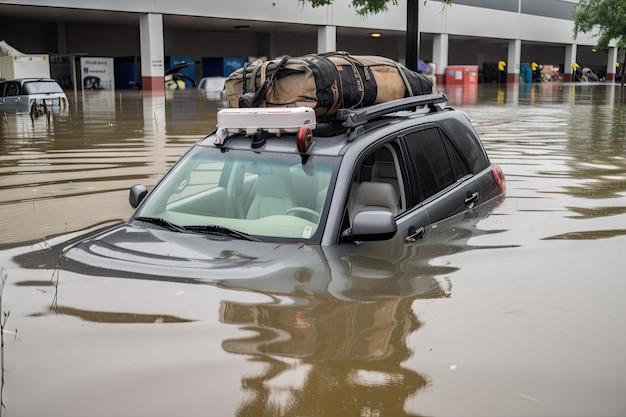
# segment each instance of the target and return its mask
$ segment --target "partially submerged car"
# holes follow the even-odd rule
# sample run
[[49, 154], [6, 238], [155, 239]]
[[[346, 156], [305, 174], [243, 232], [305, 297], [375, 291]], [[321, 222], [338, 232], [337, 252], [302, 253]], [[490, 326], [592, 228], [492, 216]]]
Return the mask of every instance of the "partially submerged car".
[[[359, 109], [340, 110], [333, 122], [317, 124], [312, 108], [229, 108], [218, 111], [216, 130], [191, 148], [149, 194], [144, 185], [134, 185], [130, 192], [130, 204], [138, 209], [128, 222], [90, 238], [72, 247], [63, 258], [89, 265], [106, 264], [108, 269], [149, 271], [158, 275], [169, 269], [177, 276], [187, 267], [191, 276], [230, 275], [252, 276], [260, 271], [244, 270], [252, 259], [263, 258], [267, 267], [284, 261], [275, 244], [334, 246], [366, 241], [382, 241], [399, 235], [405, 243], [414, 243], [422, 237], [429, 226], [469, 211], [500, 198], [505, 192], [505, 177], [498, 166], [492, 164], [465, 113], [440, 105], [448, 100], [442, 93], [403, 99]], [[246, 248], [236, 256], [224, 257], [223, 252], [227, 246], [233, 252]], [[201, 253], [192, 252], [192, 247], [203, 247]], [[174, 263], [172, 254], [182, 257]]]
[[0, 81], [0, 112], [21, 112], [35, 114], [46, 114], [49, 110], [54, 112], [69, 109], [69, 101], [64, 91], [57, 81], [53, 79], [43, 78], [25, 78], [5, 81]]

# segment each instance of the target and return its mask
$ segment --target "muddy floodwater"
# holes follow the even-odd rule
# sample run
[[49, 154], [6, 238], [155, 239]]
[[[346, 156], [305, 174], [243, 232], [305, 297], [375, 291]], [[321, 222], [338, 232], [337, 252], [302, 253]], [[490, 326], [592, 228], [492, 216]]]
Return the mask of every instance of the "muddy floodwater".
[[71, 95], [71, 111], [33, 119], [27, 114], [0, 114], [0, 239], [2, 350], [2, 416], [174, 416], [534, 416], [626, 416], [626, 108], [617, 84], [545, 83], [446, 89], [450, 105], [465, 111], [473, 122], [493, 162], [501, 166], [507, 178], [507, 197], [490, 214], [435, 228], [425, 240], [409, 250], [401, 271], [393, 262], [313, 248], [309, 255], [321, 257], [331, 271], [344, 271], [316, 288], [305, 273], [295, 276], [296, 286], [278, 291], [263, 285], [195, 285], [129, 277], [82, 280], [72, 275], [54, 276], [53, 248], [81, 231], [122, 221], [129, 218], [128, 189], [139, 182], [151, 187], [190, 146], [215, 128], [218, 104], [188, 90], [151, 98], [138, 92], [88, 92]]

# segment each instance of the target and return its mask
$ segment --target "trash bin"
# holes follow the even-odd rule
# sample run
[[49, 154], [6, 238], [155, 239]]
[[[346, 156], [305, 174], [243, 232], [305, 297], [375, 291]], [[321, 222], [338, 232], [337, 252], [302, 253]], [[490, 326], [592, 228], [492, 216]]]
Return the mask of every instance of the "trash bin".
[[478, 66], [448, 66], [446, 68], [445, 85], [459, 85], [463, 86], [478, 85]]

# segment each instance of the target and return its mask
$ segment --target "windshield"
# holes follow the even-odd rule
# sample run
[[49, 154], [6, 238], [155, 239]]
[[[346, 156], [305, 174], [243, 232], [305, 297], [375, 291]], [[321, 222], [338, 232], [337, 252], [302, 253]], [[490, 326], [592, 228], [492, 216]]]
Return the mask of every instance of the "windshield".
[[24, 83], [24, 88], [25, 94], [34, 94], [57, 93], [63, 93], [62, 89], [57, 82], [51, 80], [49, 81], [40, 80], [36, 81], [32, 81]]
[[234, 236], [234, 231], [271, 241], [319, 241], [329, 188], [338, 158], [314, 156], [308, 157], [305, 164], [299, 154], [228, 150], [224, 151], [214, 147], [196, 146], [182, 159], [150, 194], [132, 219], [139, 221], [158, 218], [160, 224], [167, 222], [185, 231], [216, 233], [223, 229], [230, 230], [229, 236]]

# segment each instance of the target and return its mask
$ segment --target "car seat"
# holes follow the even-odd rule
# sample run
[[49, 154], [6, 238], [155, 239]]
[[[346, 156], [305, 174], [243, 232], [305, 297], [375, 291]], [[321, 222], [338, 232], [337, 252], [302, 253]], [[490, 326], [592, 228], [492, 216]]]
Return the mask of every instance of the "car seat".
[[395, 163], [391, 161], [375, 161], [372, 166], [372, 170], [371, 179], [372, 182], [379, 182], [388, 183], [393, 186], [397, 196], [400, 195], [399, 191], [399, 187], [398, 180]]
[[353, 183], [348, 209], [350, 224], [356, 213], [366, 210], [390, 210], [394, 216], [398, 213], [399, 208], [398, 203], [398, 198], [392, 184], [381, 182], [363, 182], [361, 183]]
[[246, 214], [246, 219], [256, 219], [273, 215], [280, 215], [285, 214], [288, 209], [294, 207], [291, 190], [290, 178], [287, 170], [279, 170], [275, 168], [271, 174], [260, 174], [255, 185], [254, 196]]

